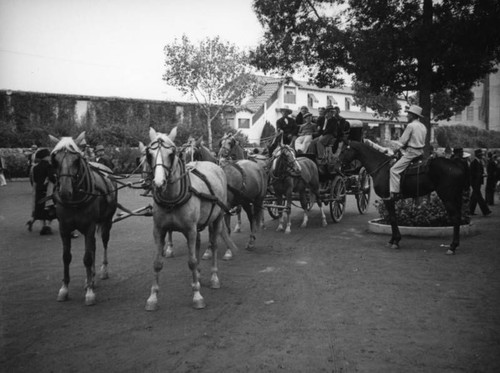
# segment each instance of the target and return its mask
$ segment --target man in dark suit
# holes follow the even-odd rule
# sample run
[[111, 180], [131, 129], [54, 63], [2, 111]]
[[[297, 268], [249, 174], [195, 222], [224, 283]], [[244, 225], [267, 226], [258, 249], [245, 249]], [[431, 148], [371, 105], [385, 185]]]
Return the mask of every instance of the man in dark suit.
[[293, 111], [287, 107], [285, 107], [280, 110], [282, 115], [282, 117], [277, 120], [276, 125], [277, 131], [277, 135], [275, 139], [269, 148], [269, 154], [272, 155], [276, 147], [277, 147], [280, 135], [281, 134], [283, 139], [283, 143], [287, 145], [292, 145], [298, 135], [298, 127], [295, 120], [289, 116]]
[[484, 216], [491, 214], [491, 210], [488, 208], [487, 204], [482, 195], [481, 191], [481, 187], [483, 183], [484, 175], [484, 167], [482, 162], [483, 154], [482, 149], [475, 149], [475, 156], [474, 160], [470, 163], [470, 170], [471, 184], [472, 192], [470, 202], [470, 214], [475, 216], [475, 209], [478, 204]]
[[316, 129], [313, 135], [313, 138], [316, 138], [322, 135], [325, 123], [325, 109], [324, 107], [320, 107], [318, 110], [319, 114], [316, 120]]
[[105, 149], [103, 145], [97, 145], [96, 150], [96, 162], [102, 164], [106, 166], [112, 171], [113, 171], [114, 166], [110, 159], [106, 156], [105, 155]]
[[301, 125], [305, 123], [304, 115], [309, 112], [308, 107], [306, 106], [302, 106], [300, 110], [295, 119], [297, 125]]

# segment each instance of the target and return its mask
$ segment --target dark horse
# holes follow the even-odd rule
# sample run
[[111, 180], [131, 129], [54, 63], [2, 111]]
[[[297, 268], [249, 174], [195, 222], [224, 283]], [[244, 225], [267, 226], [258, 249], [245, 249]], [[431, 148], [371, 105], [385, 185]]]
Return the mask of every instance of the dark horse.
[[[246, 248], [250, 250], [254, 250], [255, 234], [262, 218], [262, 206], [267, 193], [267, 176], [264, 170], [257, 162], [245, 159], [246, 152], [233, 135], [229, 134], [225, 134], [220, 142], [220, 147], [218, 155], [220, 165], [226, 174], [228, 185], [228, 203], [230, 207], [235, 208], [241, 206], [246, 212], [250, 226], [251, 232]], [[228, 213], [225, 217], [227, 226], [230, 226], [230, 216]]]
[[[443, 203], [454, 227], [452, 241], [446, 254], [453, 255], [459, 245], [462, 197], [463, 190], [467, 185], [465, 172], [460, 165], [449, 159], [439, 157], [428, 160], [427, 171], [416, 174], [412, 173], [401, 178], [401, 190], [404, 198], [413, 198], [427, 195], [435, 190]], [[341, 162], [345, 164], [355, 159], [359, 160], [366, 169], [373, 180], [374, 190], [379, 197], [385, 198], [389, 197], [389, 174], [392, 157], [364, 143], [352, 141], [342, 150], [340, 157]], [[392, 232], [392, 236], [389, 243], [393, 249], [398, 249], [401, 236], [397, 222], [394, 200], [383, 200], [389, 213]]]
[[291, 233], [291, 218], [292, 192], [299, 193], [299, 198], [304, 214], [301, 228], [307, 227], [308, 217], [307, 213], [308, 209], [307, 192], [314, 196], [321, 212], [322, 222], [323, 227], [327, 226], [326, 217], [323, 210], [321, 198], [319, 191], [320, 186], [318, 169], [315, 163], [311, 159], [304, 157], [295, 158], [295, 152], [291, 146], [287, 145], [279, 144], [273, 153], [271, 163], [269, 179], [269, 183], [272, 188], [277, 199], [277, 204], [282, 206], [283, 196], [286, 200], [286, 228], [284, 228], [284, 214], [281, 215], [277, 231], [285, 231], [285, 233]]
[[57, 174], [57, 181], [54, 193], [56, 210], [63, 247], [64, 277], [62, 286], [58, 294], [57, 301], [64, 301], [68, 300], [68, 286], [70, 281], [69, 268], [72, 257], [71, 252], [71, 233], [77, 229], [85, 236], [85, 247], [84, 264], [86, 268], [85, 299], [86, 306], [95, 304], [94, 281], [95, 273], [96, 231], [99, 227], [104, 248], [104, 254], [101, 275], [102, 280], [108, 278], [107, 263], [107, 250], [113, 216], [118, 206], [116, 184], [107, 175], [112, 172], [104, 166], [96, 164], [90, 164], [85, 158], [77, 144], [84, 140], [85, 135], [83, 131], [75, 141], [70, 137], [64, 137], [60, 140], [50, 135], [52, 141], [57, 142], [51, 154], [52, 162]]
[[217, 165], [211, 162], [193, 162], [188, 165], [180, 158], [174, 142], [178, 128], [173, 129], [168, 136], [151, 128], [149, 134], [151, 142], [146, 150], [147, 160], [154, 174], [153, 184], [153, 234], [156, 247], [156, 256], [154, 262], [154, 280], [149, 297], [146, 304], [146, 310], [150, 311], [158, 309], [159, 273], [163, 267], [162, 258], [166, 234], [170, 231], [177, 231], [183, 233], [187, 241], [189, 255], [188, 264], [192, 274], [193, 307], [198, 308], [205, 308], [205, 303], [200, 291], [200, 272], [198, 268], [200, 257], [200, 236], [199, 232], [208, 227], [209, 231], [209, 238], [213, 255], [211, 270], [211, 288], [220, 288], [217, 264], [217, 240], [223, 229], [223, 216], [227, 211], [227, 184], [225, 172]]

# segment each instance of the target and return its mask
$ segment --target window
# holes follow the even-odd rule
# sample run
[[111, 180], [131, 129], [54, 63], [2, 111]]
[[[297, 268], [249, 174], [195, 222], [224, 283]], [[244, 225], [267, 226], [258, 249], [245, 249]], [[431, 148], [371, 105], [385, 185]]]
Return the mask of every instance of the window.
[[466, 115], [466, 120], [469, 121], [473, 121], [474, 119], [474, 108], [472, 106], [468, 106], [467, 108]]
[[295, 104], [296, 102], [296, 88], [294, 87], [284, 87], [284, 103], [287, 104]]
[[338, 106], [338, 103], [333, 96], [329, 95], [327, 95], [327, 106], [331, 105], [334, 106]]
[[239, 120], [238, 118], [238, 128], [242, 129], [246, 129], [250, 128], [250, 120], [249, 118], [245, 119], [244, 118], [240, 118]]
[[351, 105], [351, 99], [348, 97], [346, 97], [345, 100], [345, 109], [346, 111], [350, 111]]
[[458, 113], [456, 113], [455, 116], [455, 120], [458, 121], [462, 121], [462, 112]]
[[318, 103], [319, 101], [315, 96], [314, 94], [310, 93], [308, 95], [308, 107], [312, 108], [314, 107], [314, 103]]

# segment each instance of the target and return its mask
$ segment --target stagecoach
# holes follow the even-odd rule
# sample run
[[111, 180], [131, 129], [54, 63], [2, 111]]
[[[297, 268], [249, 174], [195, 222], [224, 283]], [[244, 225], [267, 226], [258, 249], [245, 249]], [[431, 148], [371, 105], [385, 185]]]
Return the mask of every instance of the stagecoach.
[[[356, 200], [358, 210], [360, 214], [366, 213], [369, 203], [371, 191], [371, 181], [369, 175], [364, 167], [358, 161], [354, 161], [349, 164], [345, 165], [340, 164], [339, 159], [333, 161], [326, 165], [322, 165], [318, 167], [320, 171], [320, 192], [323, 203], [329, 206], [331, 218], [336, 223], [340, 222], [344, 215], [347, 195], [353, 195]], [[270, 191], [265, 200], [264, 206], [268, 211], [273, 220], [279, 218], [286, 207], [285, 205], [278, 205], [276, 196]], [[361, 141], [363, 136], [363, 125], [361, 121], [357, 120], [349, 121], [350, 127], [348, 138], [355, 141]], [[300, 154], [296, 157], [307, 157], [316, 162], [314, 154]], [[299, 196], [294, 194], [293, 198], [294, 202], [299, 200]], [[307, 208], [311, 209], [313, 204], [309, 203]]]

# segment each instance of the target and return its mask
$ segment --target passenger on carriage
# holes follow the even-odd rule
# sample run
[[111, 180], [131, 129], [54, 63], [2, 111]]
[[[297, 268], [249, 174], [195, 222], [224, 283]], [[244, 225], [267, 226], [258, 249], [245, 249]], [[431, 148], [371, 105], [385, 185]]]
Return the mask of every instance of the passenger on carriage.
[[277, 133], [275, 139], [269, 147], [269, 154], [272, 155], [274, 151], [277, 146], [277, 142], [281, 134], [283, 139], [283, 143], [286, 145], [292, 145], [296, 138], [298, 133], [298, 127], [295, 120], [289, 116], [293, 111], [286, 106], [280, 109], [282, 116], [276, 123]]
[[338, 143], [343, 139], [344, 129], [346, 120], [339, 115], [340, 109], [331, 105], [330, 105], [325, 108], [326, 113], [325, 124], [322, 134], [317, 138], [312, 141], [307, 151], [307, 152], [315, 155], [318, 163], [321, 164], [326, 162], [326, 148], [329, 146], [333, 146], [332, 152], [337, 151]]
[[305, 123], [305, 116], [309, 111], [307, 106], [302, 106], [300, 110], [295, 119], [297, 125], [301, 125]]
[[312, 140], [314, 131], [316, 125], [312, 121], [312, 114], [308, 112], [304, 116], [305, 123], [299, 126], [298, 136], [295, 142], [295, 149], [298, 154], [306, 152]]
[[399, 140], [402, 145], [395, 153], [403, 151], [402, 156], [390, 169], [390, 195], [389, 199], [395, 200], [400, 198], [400, 183], [401, 173], [405, 170], [412, 160], [422, 155], [423, 155], [427, 130], [424, 124], [421, 123], [419, 119], [423, 118], [422, 113], [422, 108], [416, 105], [412, 105], [407, 111], [408, 115], [408, 124]]
[[322, 135], [325, 123], [325, 108], [323, 107], [321, 107], [317, 110], [319, 111], [319, 115], [316, 120], [316, 127], [313, 135], [313, 139], [318, 137]]

